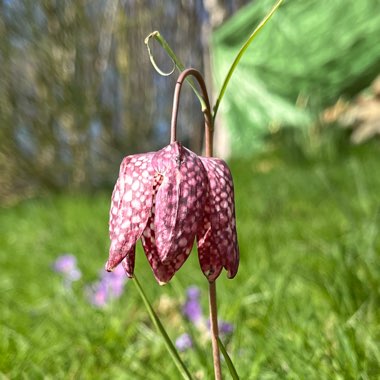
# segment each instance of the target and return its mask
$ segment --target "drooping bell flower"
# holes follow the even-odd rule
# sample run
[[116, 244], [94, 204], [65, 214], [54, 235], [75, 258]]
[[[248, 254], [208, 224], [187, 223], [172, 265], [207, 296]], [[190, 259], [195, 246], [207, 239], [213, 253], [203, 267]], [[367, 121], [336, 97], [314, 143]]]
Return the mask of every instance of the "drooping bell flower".
[[119, 175], [112, 196], [110, 215], [110, 229], [111, 247], [106, 269], [110, 271], [121, 262], [128, 276], [133, 277], [135, 257], [135, 247], [137, 240], [141, 238], [143, 248], [157, 281], [161, 284], [167, 283], [188, 258], [196, 236], [198, 241], [199, 260], [203, 272], [210, 281], [214, 281], [219, 275], [223, 267], [227, 269], [229, 278], [235, 277], [237, 270], [239, 259], [235, 222], [233, 186], [231, 174], [226, 164], [220, 159], [199, 157], [176, 141], [157, 152], [134, 155], [125, 157], [121, 165]]

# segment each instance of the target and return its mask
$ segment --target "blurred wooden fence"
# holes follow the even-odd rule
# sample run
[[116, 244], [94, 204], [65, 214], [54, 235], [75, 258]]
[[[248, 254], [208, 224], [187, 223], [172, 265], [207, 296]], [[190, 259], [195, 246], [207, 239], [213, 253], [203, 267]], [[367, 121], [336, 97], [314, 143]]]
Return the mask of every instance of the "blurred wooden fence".
[[[140, 151], [157, 149], [168, 142], [168, 131], [175, 78], [162, 78], [152, 69], [143, 41], [147, 34], [158, 29], [165, 37], [187, 66], [193, 66], [203, 71], [207, 64], [207, 31], [219, 23], [246, 1], [196, 0], [189, 1], [83, 0], [50, 1], [42, 0], [0, 0], [0, 198], [24, 196], [45, 189], [90, 188], [99, 187], [113, 182], [122, 156]], [[191, 91], [184, 91], [181, 106], [179, 136], [193, 150], [200, 151], [202, 142], [202, 114], [194, 111], [199, 106]], [[164, 68], [170, 68], [170, 62], [157, 45], [154, 50], [160, 65]]]

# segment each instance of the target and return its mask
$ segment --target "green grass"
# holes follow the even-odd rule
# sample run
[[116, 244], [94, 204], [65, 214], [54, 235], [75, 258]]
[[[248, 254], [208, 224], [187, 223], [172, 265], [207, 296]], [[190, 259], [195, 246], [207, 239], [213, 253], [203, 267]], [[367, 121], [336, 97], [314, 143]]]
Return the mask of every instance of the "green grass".
[[[328, 150], [320, 149], [317, 155], [307, 156], [288, 147], [251, 160], [231, 162], [235, 183], [241, 263], [236, 279], [228, 281], [223, 273], [218, 281], [219, 314], [221, 319], [234, 323], [235, 331], [227, 346], [241, 379], [380, 379], [380, 148], [377, 142], [362, 147]], [[132, 282], [128, 282], [123, 297], [103, 309], [96, 309], [88, 303], [83, 290], [88, 283], [96, 280], [107, 258], [109, 193], [100, 193], [92, 196], [64, 195], [26, 201], [14, 207], [1, 210], [0, 221], [0, 374], [9, 379], [175, 379], [180, 378], [161, 339], [152, 326], [142, 303]], [[138, 253], [136, 268], [140, 280], [173, 339], [190, 328], [180, 317], [179, 310], [187, 286], [195, 284], [202, 288], [204, 312], [207, 308], [206, 281], [199, 269], [196, 254], [191, 257], [169, 285], [161, 287], [156, 284], [141, 249]], [[211, 346], [192, 329], [197, 349], [180, 354], [192, 372], [202, 379], [212, 379]], [[51, 270], [51, 265], [57, 256], [65, 252], [76, 254], [83, 277], [70, 291], [65, 290], [59, 276]], [[224, 364], [225, 379], [230, 377]]]

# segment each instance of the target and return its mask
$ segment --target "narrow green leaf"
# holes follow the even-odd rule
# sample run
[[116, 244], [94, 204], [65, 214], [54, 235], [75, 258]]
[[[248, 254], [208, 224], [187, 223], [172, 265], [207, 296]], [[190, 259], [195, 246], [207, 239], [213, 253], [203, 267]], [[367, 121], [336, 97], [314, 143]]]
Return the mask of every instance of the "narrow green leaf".
[[219, 347], [222, 353], [228, 367], [231, 375], [234, 380], [239, 380], [239, 377], [231, 359], [224, 345], [219, 337], [218, 336], [218, 341]]
[[216, 115], [221, 101], [223, 97], [231, 77], [242, 57], [249, 46], [254, 39], [263, 28], [273, 15], [279, 7], [283, 0], [278, 0], [277, 2], [270, 11], [259, 24], [239, 51], [232, 64], [223, 83], [213, 110], [213, 119], [215, 122]]
[[158, 331], [163, 337], [165, 342], [166, 347], [170, 354], [174, 362], [181, 374], [184, 379], [188, 380], [192, 380], [190, 373], [183, 362], [178, 353], [175, 347], [171, 341], [167, 333], [160, 320], [155, 312], [146, 295], [141, 285], [137, 279], [136, 275], [134, 275], [133, 283], [134, 282], [147, 309], [149, 315], [154, 325]]

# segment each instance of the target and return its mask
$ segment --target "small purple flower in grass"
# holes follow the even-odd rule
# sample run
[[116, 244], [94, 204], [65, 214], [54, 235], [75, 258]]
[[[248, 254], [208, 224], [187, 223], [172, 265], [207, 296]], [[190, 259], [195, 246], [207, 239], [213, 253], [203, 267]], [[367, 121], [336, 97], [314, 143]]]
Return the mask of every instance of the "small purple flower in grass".
[[188, 320], [196, 325], [200, 324], [203, 320], [203, 316], [200, 301], [199, 302], [200, 294], [200, 290], [196, 286], [188, 287], [187, 294], [187, 298], [185, 303], [182, 308], [182, 313]]
[[[201, 305], [199, 301], [200, 297], [200, 289], [196, 286], [192, 286], [187, 289], [186, 295], [186, 300], [182, 307], [182, 314], [192, 323], [198, 328], [202, 330], [203, 329], [210, 330], [210, 321], [204, 317], [202, 312]], [[223, 321], [219, 320], [218, 324], [219, 328], [219, 332], [221, 336], [226, 336], [232, 334], [234, 330], [234, 326], [230, 323]]]
[[52, 266], [54, 270], [62, 275], [66, 284], [66, 285], [70, 286], [73, 281], [78, 281], [81, 277], [81, 271], [77, 268], [77, 264], [76, 257], [70, 254], [66, 254], [58, 257]]
[[112, 272], [106, 272], [102, 271], [101, 276], [101, 282], [107, 287], [110, 297], [115, 298], [119, 298], [121, 295], [123, 291], [126, 280], [125, 274], [123, 268], [119, 266]]
[[[231, 323], [220, 320], [218, 322], [219, 332], [221, 336], [227, 336], [232, 334], [234, 330], [234, 326]], [[209, 319], [206, 323], [207, 329], [210, 329], [210, 322]]]
[[100, 307], [104, 307], [110, 300], [119, 298], [122, 294], [126, 280], [123, 268], [118, 266], [112, 273], [102, 271], [100, 280], [87, 288], [87, 295], [91, 303], [95, 306]]
[[232, 334], [234, 330], [234, 326], [230, 323], [222, 321], [220, 321], [219, 324], [219, 331], [221, 335], [228, 335]]
[[87, 295], [91, 304], [97, 307], [103, 307], [107, 304], [108, 300], [108, 292], [106, 284], [105, 284], [100, 281], [100, 282], [94, 284], [94, 285], [90, 286], [86, 289]]
[[185, 351], [188, 349], [192, 348], [193, 345], [192, 340], [189, 334], [185, 333], [184, 333], [176, 339], [175, 344], [176, 348], [181, 352]]
[[219, 275], [223, 267], [227, 270], [229, 278], [233, 278], [237, 273], [239, 258], [236, 230], [233, 185], [231, 174], [224, 161], [214, 158], [199, 157], [176, 141], [159, 151], [125, 157], [121, 165], [119, 176], [112, 195], [110, 215], [110, 236], [111, 242], [109, 258], [105, 268], [110, 272], [122, 262], [128, 276], [133, 277], [135, 258], [135, 244], [140, 237], [146, 255], [157, 281], [161, 284], [167, 283], [188, 258], [196, 236], [201, 269], [209, 281], [214, 281]]

